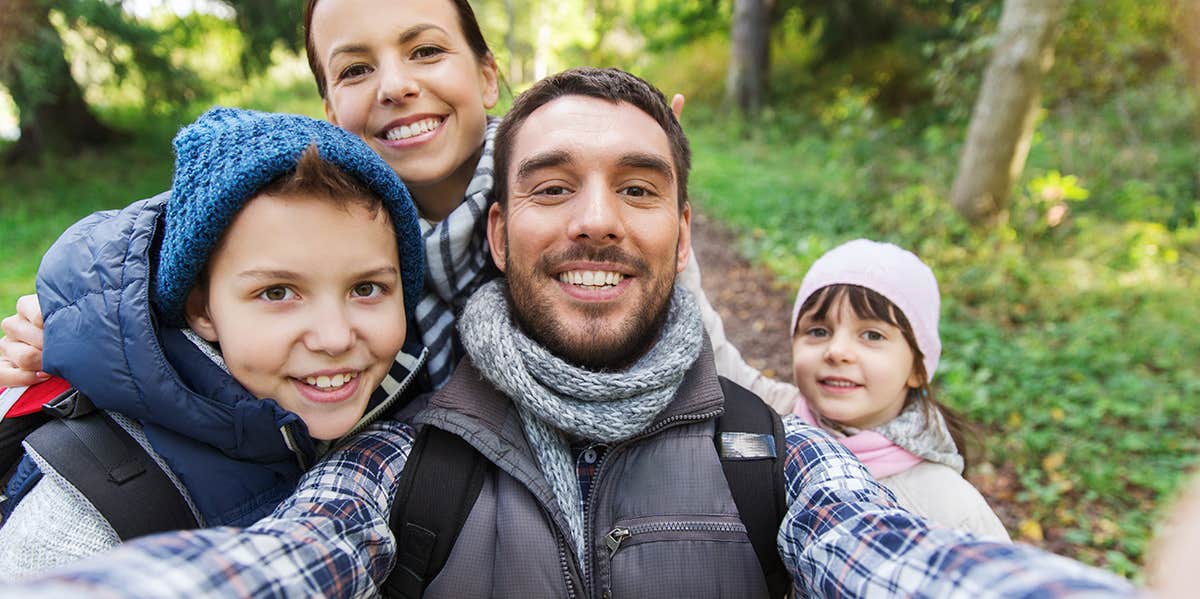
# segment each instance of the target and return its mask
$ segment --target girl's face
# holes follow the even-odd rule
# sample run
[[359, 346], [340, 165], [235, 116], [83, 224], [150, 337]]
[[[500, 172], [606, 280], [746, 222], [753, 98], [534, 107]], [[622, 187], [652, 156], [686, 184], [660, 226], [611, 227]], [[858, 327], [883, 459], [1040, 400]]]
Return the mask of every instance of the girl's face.
[[827, 312], [824, 321], [813, 320], [811, 311], [800, 318], [793, 339], [793, 363], [795, 383], [814, 410], [832, 421], [860, 429], [876, 427], [898, 416], [903, 409], [909, 388], [920, 388], [921, 379], [914, 371], [914, 354], [899, 328], [883, 321], [859, 318], [844, 294]]
[[321, 0], [314, 9], [310, 33], [326, 84], [325, 111], [329, 121], [361, 137], [394, 168], [427, 212], [430, 198], [448, 194], [456, 206], [472, 176], [486, 127], [486, 110], [494, 106], [498, 97], [496, 65], [490, 56], [483, 60], [473, 53], [465, 37], [453, 4], [446, 0]]

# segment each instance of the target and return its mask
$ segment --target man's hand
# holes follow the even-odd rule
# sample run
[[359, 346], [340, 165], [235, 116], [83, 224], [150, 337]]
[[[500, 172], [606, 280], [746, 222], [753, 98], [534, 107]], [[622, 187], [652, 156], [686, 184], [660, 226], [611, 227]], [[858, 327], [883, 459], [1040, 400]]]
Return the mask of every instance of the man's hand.
[[16, 306], [16, 314], [3, 319], [0, 324], [4, 337], [0, 338], [0, 386], [11, 387], [31, 385], [46, 380], [50, 375], [40, 371], [42, 366], [43, 322], [37, 295], [26, 295], [18, 299]]

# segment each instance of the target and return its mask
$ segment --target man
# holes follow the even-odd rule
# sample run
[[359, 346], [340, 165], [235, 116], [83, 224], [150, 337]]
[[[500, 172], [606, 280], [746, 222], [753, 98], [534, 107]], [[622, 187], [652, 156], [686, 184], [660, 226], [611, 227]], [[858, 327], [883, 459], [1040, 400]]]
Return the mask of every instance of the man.
[[[693, 299], [672, 284], [689, 259], [690, 214], [686, 186], [690, 158], [687, 142], [661, 94], [636, 77], [616, 70], [576, 69], [546, 79], [518, 98], [497, 136], [498, 205], [491, 207], [488, 224], [491, 253], [507, 278], [484, 286], [465, 308], [460, 327], [468, 357], [417, 420], [463, 439], [493, 464], [440, 574], [427, 583], [426, 596], [562, 597], [657, 596], [764, 596], [768, 587], [720, 469], [712, 439], [714, 418], [722, 412], [723, 397]], [[197, 531], [135, 541], [106, 558], [9, 592], [102, 590], [135, 595], [209, 594], [358, 596], [375, 594], [396, 562], [396, 543], [387, 524], [391, 500], [413, 440], [411, 427], [387, 422], [348, 443], [307, 475], [298, 491], [270, 517], [245, 530]], [[1101, 597], [1133, 594], [1125, 580], [1028, 547], [978, 541], [967, 534], [933, 527], [896, 507], [892, 497], [849, 452], [826, 434], [792, 419], [785, 421], [788, 510], [777, 543], [797, 595], [1062, 596], [1079, 592]]]

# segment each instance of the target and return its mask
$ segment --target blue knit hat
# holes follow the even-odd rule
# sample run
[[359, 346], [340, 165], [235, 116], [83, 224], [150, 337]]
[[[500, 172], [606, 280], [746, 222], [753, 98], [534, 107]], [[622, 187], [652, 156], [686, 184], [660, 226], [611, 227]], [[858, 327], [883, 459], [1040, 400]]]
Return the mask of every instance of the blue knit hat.
[[164, 232], [159, 258], [154, 300], [166, 324], [184, 326], [184, 302], [224, 231], [245, 203], [276, 178], [294, 171], [304, 150], [315, 143], [320, 157], [360, 181], [381, 199], [395, 228], [406, 312], [413, 315], [423, 292], [424, 260], [423, 245], [414, 205], [408, 191], [391, 167], [359, 138], [331, 124], [301, 116], [216, 107], [179, 132], [174, 141], [177, 158], [171, 195], [166, 206]]

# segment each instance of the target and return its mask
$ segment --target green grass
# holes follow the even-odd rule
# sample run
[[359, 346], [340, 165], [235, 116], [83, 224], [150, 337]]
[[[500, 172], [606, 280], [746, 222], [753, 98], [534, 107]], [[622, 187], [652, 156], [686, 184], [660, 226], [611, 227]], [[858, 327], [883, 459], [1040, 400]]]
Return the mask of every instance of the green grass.
[[[1200, 160], [1191, 125], [1197, 110], [1179, 81], [1168, 78], [1142, 90], [1131, 90], [1098, 107], [1070, 107], [1050, 112], [1040, 127], [1027, 169], [1003, 226], [974, 231], [954, 213], [946, 199], [960, 150], [961, 127], [880, 122], [872, 113], [851, 107], [832, 120], [783, 113], [768, 115], [765, 125], [750, 130], [736, 123], [707, 124], [701, 109], [686, 117], [695, 156], [691, 195], [699, 209], [741, 231], [741, 251], [796, 287], [811, 262], [836, 244], [859, 236], [885, 240], [916, 250], [937, 272], [943, 297], [943, 357], [935, 382], [941, 397], [983, 428], [982, 471], [1015, 478], [1022, 522], [1015, 534], [1036, 542], [1041, 534], [1052, 549], [1135, 576], [1161, 509], [1200, 458], [1200, 366], [1200, 303], [1200, 232], [1196, 228], [1196, 166]], [[1045, 210], [1063, 193], [1088, 196], [1070, 203], [1070, 216], [1055, 228], [1045, 223]]]

